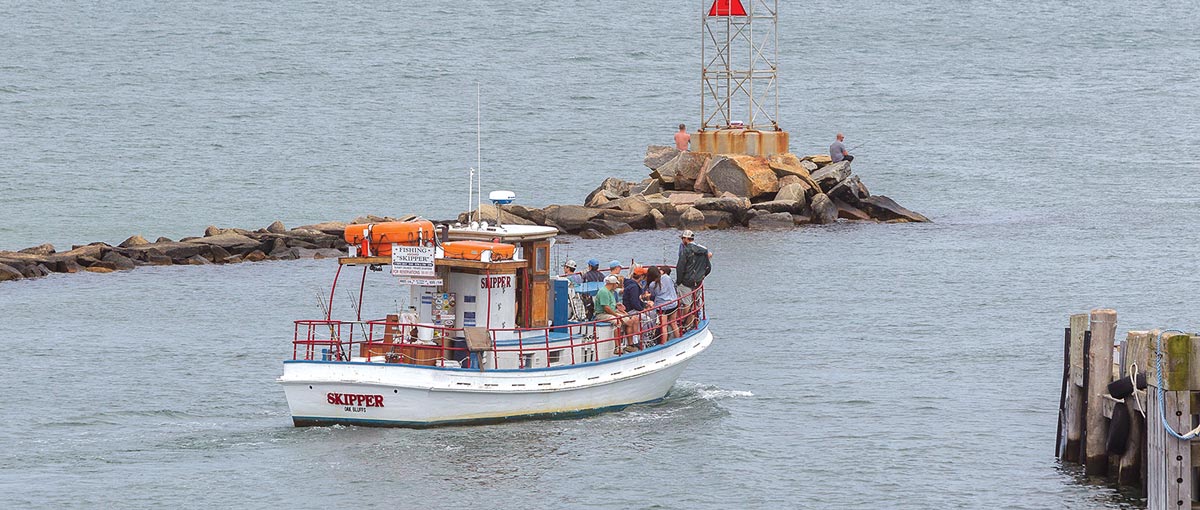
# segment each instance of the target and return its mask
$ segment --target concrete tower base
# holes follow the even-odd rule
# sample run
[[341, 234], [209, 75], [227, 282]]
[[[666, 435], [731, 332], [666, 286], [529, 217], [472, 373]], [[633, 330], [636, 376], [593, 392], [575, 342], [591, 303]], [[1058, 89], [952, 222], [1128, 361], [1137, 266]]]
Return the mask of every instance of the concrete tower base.
[[789, 134], [785, 131], [763, 131], [744, 129], [720, 129], [722, 130], [698, 131], [693, 134], [693, 146], [695, 151], [719, 154], [742, 154], [764, 156], [789, 152]]

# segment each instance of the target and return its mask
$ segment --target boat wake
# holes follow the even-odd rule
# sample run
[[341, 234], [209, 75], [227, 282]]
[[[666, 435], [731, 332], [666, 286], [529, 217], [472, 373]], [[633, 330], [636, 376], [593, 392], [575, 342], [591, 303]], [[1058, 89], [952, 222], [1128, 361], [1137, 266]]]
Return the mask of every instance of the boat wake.
[[681, 380], [677, 382], [672, 392], [668, 395], [667, 400], [672, 400], [677, 397], [681, 400], [695, 400], [716, 401], [734, 398], [745, 397], [754, 397], [753, 392], [745, 390], [738, 390], [724, 389], [715, 385], [699, 383]]

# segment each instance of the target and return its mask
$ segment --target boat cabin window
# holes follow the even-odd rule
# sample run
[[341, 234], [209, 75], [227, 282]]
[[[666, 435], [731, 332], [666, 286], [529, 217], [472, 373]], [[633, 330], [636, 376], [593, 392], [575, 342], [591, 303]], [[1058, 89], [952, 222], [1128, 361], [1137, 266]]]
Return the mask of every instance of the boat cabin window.
[[548, 265], [547, 246], [538, 246], [535, 251], [535, 272], [540, 273], [548, 273], [549, 269]]
[[562, 350], [556, 350], [548, 352], [548, 363], [552, 365], [560, 363], [562, 359]]

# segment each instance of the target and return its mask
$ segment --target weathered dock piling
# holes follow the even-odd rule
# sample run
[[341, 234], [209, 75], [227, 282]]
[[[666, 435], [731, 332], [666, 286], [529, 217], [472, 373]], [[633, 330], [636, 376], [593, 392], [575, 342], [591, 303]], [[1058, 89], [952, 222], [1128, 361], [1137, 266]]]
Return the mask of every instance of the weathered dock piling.
[[1116, 343], [1116, 311], [1098, 308], [1089, 314], [1072, 315], [1064, 337], [1064, 374], [1060, 397], [1060, 416], [1056, 453], [1064, 462], [1082, 463], [1088, 476], [1103, 476], [1121, 486], [1143, 489], [1150, 510], [1200, 508], [1200, 440], [1195, 437], [1200, 429], [1200, 334], [1169, 330], [1129, 331], [1124, 340]]

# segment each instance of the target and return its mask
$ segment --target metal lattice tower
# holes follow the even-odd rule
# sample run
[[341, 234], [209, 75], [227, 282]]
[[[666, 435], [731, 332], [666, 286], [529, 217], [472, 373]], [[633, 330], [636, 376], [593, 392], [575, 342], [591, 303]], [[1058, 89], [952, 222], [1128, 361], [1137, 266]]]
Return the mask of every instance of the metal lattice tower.
[[745, 128], [766, 131], [778, 131], [779, 96], [777, 72], [778, 66], [778, 0], [702, 0], [702, 30], [701, 131], [734, 127], [734, 122], [743, 122]]

